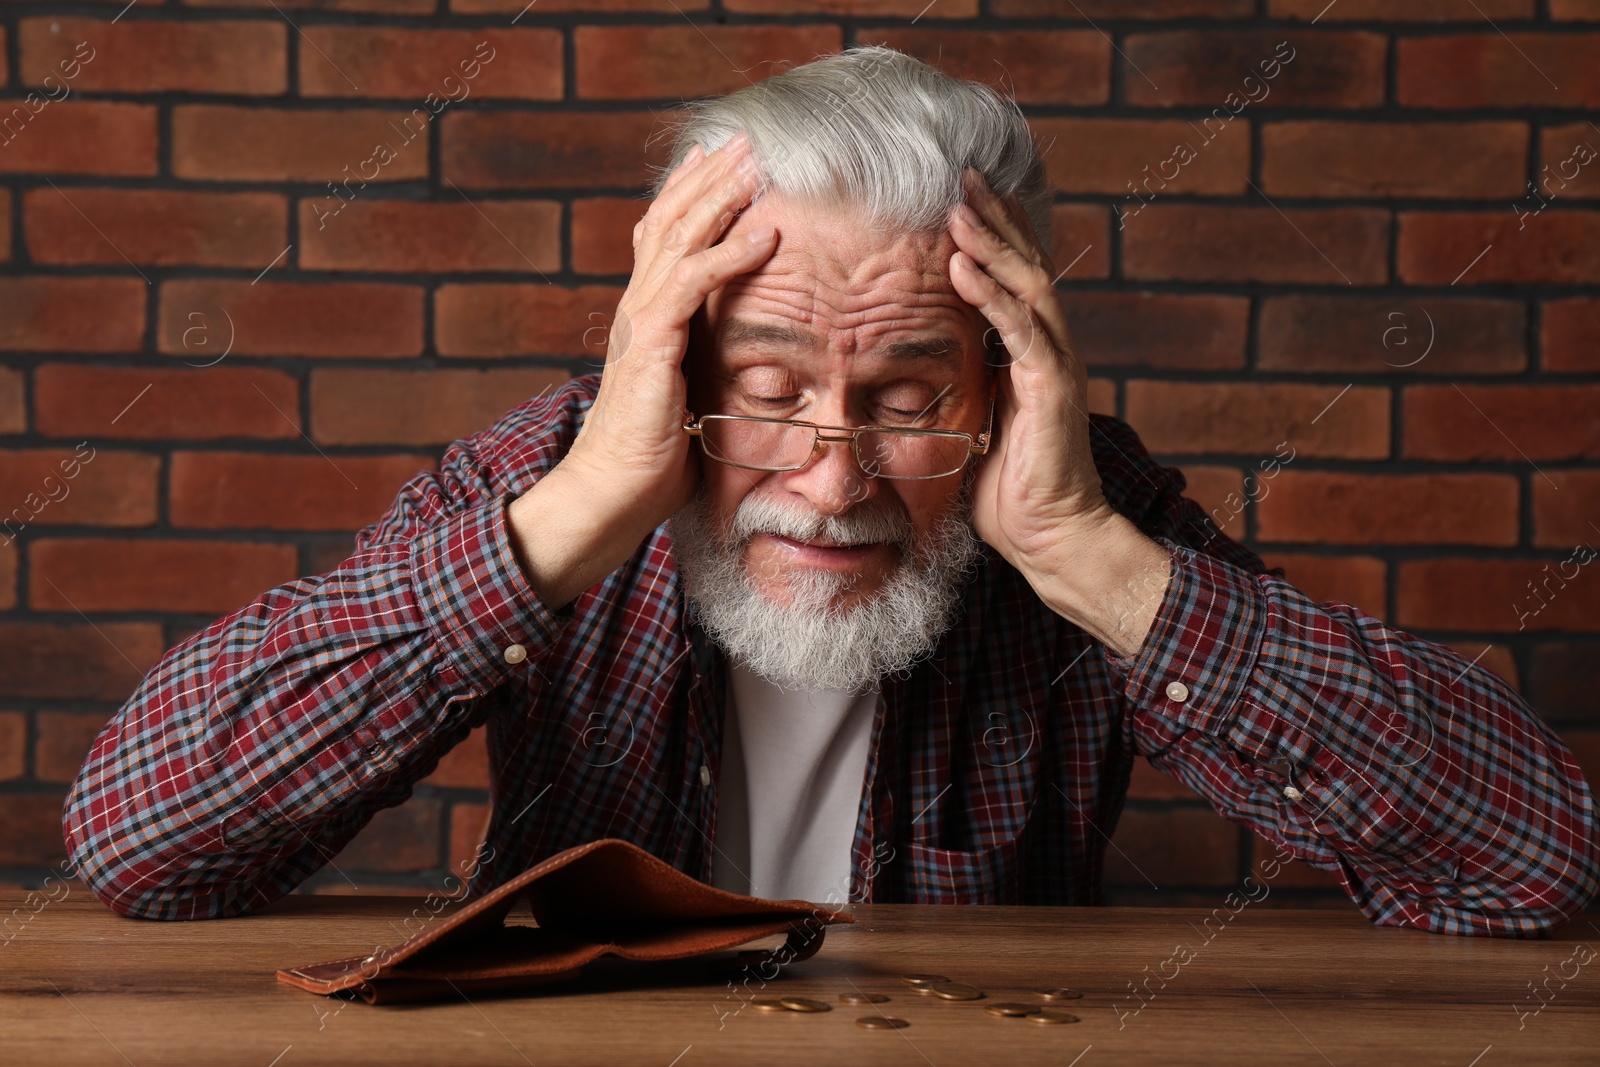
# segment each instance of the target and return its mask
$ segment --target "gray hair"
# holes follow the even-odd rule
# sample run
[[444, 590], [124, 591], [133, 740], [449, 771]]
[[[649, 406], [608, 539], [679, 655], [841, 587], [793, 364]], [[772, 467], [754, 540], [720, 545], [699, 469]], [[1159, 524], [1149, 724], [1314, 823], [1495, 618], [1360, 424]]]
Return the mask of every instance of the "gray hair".
[[723, 96], [687, 103], [687, 117], [675, 124], [671, 163], [659, 172], [651, 188], [654, 195], [695, 144], [709, 154], [741, 131], [748, 132], [766, 189], [803, 202], [862, 210], [869, 224], [889, 231], [931, 232], [945, 230], [950, 210], [962, 200], [961, 170], [974, 166], [1001, 198], [1016, 192], [1044, 247], [1049, 250], [1051, 195], [1039, 150], [1016, 102], [981, 83], [955, 78], [897, 50], [867, 45], [817, 59]]

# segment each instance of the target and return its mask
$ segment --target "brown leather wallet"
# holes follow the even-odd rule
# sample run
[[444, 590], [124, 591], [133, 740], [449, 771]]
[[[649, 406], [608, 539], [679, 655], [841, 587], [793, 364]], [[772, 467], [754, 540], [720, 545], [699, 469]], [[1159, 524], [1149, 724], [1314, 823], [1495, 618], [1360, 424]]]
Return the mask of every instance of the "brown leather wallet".
[[[331, 994], [353, 989], [369, 1003], [423, 1000], [557, 983], [577, 977], [584, 965], [605, 954], [638, 961], [674, 960], [705, 955], [778, 934], [788, 935], [784, 945], [718, 961], [756, 971], [808, 958], [819, 950], [827, 924], [854, 921], [854, 916], [802, 900], [772, 900], [735, 894], [702, 883], [627, 841], [608, 837], [551, 856], [402, 943], [376, 953], [276, 971], [278, 979], [314, 993]], [[507, 914], [526, 898], [537, 926], [505, 925]]]

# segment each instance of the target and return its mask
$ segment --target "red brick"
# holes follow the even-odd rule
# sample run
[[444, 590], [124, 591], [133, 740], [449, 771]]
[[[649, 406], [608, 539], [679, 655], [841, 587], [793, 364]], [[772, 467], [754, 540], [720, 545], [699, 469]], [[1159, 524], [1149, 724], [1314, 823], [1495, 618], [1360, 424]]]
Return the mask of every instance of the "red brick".
[[[449, 868], [458, 879], [469, 879], [477, 866], [493, 855], [483, 845], [491, 806], [484, 804], [456, 803], [451, 806]], [[449, 892], [457, 891], [452, 883], [440, 887]]]
[[1405, 628], [1470, 632], [1565, 631], [1600, 632], [1600, 566], [1595, 561], [1580, 567], [1565, 554], [1541, 560], [1477, 560], [1448, 558], [1400, 562], [1398, 566], [1398, 614], [1394, 624]]
[[222, 21], [178, 21], [172, 18], [115, 20], [52, 17], [23, 19], [20, 24], [21, 74], [24, 83], [37, 84], [48, 74], [71, 69], [58, 66], [77, 57], [77, 75], [70, 83], [74, 91], [145, 93], [172, 92], [278, 96], [287, 90], [287, 25], [280, 20]]
[[1447, 646], [1457, 653], [1466, 661], [1497, 675], [1514, 689], [1519, 689], [1518, 674], [1514, 657], [1509, 647], [1503, 644], [1486, 643], [1481, 641], [1464, 640], [1460, 641], [1445, 642]]
[[1600, 142], [1600, 134], [1586, 122], [1566, 125], [1545, 126], [1540, 133], [1540, 153], [1537, 185], [1530, 191], [1526, 186], [1520, 191], [1524, 210], [1538, 207], [1534, 195], [1545, 201], [1600, 198]]
[[0, 695], [8, 698], [125, 701], [162, 654], [163, 648], [159, 624], [100, 622], [94, 625], [75, 621], [67, 624], [0, 622]]
[[441, 285], [435, 295], [435, 347], [440, 356], [521, 357], [530, 355], [585, 356], [603, 362], [607, 349], [609, 328], [623, 291], [611, 286], [583, 286], [573, 290], [549, 285], [507, 284]]
[[[199, 104], [174, 107], [172, 119], [173, 173], [178, 178], [282, 182], [350, 182], [349, 188], [359, 190], [364, 182], [395, 182], [428, 176], [427, 129], [435, 120], [418, 101], [416, 113], [402, 108], [317, 109], [259, 108]], [[376, 149], [386, 145], [390, 159]], [[402, 125], [415, 114], [409, 126]]]
[[1542, 305], [1542, 325], [1540, 342], [1543, 368], [1547, 371], [1581, 372], [1600, 371], [1600, 300], [1585, 297], [1552, 301]]
[[1600, 780], [1600, 730], [1574, 729], [1563, 733], [1562, 741], [1571, 751], [1587, 783], [1594, 783]]
[[[11, 224], [12, 202], [10, 190], [0, 190], [0, 262], [9, 262], [12, 258], [12, 229]], [[0, 48], [5, 43], [0, 39]]]
[[[709, 8], [711, 0], [540, 0], [539, 9], [544, 12], [578, 12], [585, 13], [642, 12], [678, 16], [685, 12], [703, 11]], [[480, 13], [502, 13], [516, 15], [527, 7], [527, 0], [449, 0], [450, 11], [457, 14]]]
[[203, 369], [226, 354], [251, 356], [362, 357], [411, 357], [423, 351], [423, 289], [416, 286], [361, 282], [252, 282], [221, 279], [176, 279], [162, 282], [158, 330], [158, 350], [180, 356], [191, 365]]
[[1351, 21], [1400, 22], [1434, 22], [1457, 21], [1481, 23], [1483, 19], [1508, 20], [1533, 18], [1535, 11], [1535, 0], [1410, 0], [1403, 4], [1396, 4], [1390, 0], [1341, 0], [1331, 6], [1327, 0], [1270, 0], [1269, 14], [1277, 18], [1315, 20], [1319, 22]]
[[[0, 564], [0, 610], [10, 610], [18, 604], [17, 586], [18, 549], [10, 531], [0, 534]], [[5, 747], [0, 744], [0, 752]]]
[[[1213, 525], [1224, 534], [1236, 540], [1242, 540], [1245, 536], [1244, 475], [1238, 468], [1191, 465], [1185, 465], [1182, 469], [1187, 485], [1183, 495], [1200, 505], [1211, 519]], [[1201, 537], [1209, 538], [1213, 532], [1209, 527], [1198, 532]]]
[[1600, 0], [1549, 0], [1550, 18], [1560, 20], [1578, 20], [1587, 21], [1600, 20]]
[[419, 781], [420, 785], [454, 788], [488, 789], [488, 758], [486, 738], [486, 728], [481, 727], [472, 731], [461, 743], [446, 754], [432, 773]]
[[270, 11], [275, 9], [292, 10], [313, 9], [320, 12], [372, 12], [386, 15], [419, 14], [433, 14], [437, 7], [436, 0], [180, 0], [186, 6], [204, 8], [259, 9]]
[[25, 386], [22, 371], [0, 366], [0, 434], [23, 433], [26, 428], [26, 416], [23, 391]]
[[1538, 645], [1532, 653], [1528, 698], [1548, 723], [1586, 722], [1600, 726], [1600, 706], [1593, 698], [1600, 681], [1600, 646], [1593, 642], [1561, 642]]
[[1515, 476], [1494, 474], [1366, 475], [1329, 472], [1284, 470], [1265, 482], [1257, 498], [1257, 537], [1264, 542], [1351, 544], [1441, 544], [1516, 545], [1518, 538], [1519, 485]]
[[925, 18], [972, 18], [978, 14], [978, 0], [951, 0], [930, 6], [925, 0], [724, 0], [724, 8], [729, 11], [744, 14], [788, 15], [793, 14], [820, 14], [853, 17], [876, 16], [894, 16], [915, 17], [926, 8]]
[[71, 783], [83, 765], [96, 739], [109, 723], [104, 713], [40, 712], [35, 716], [38, 734], [35, 752], [35, 778], [41, 782]]
[[1357, 386], [1343, 392], [1336, 386], [1238, 383], [1193, 383], [1132, 380], [1126, 383], [1127, 417], [1151, 452], [1166, 454], [1230, 453], [1267, 459], [1275, 456], [1280, 443], [1287, 441], [1296, 456], [1378, 459], [1389, 457], [1390, 394], [1388, 389]]
[[1344, 372], [1363, 374], [1503, 374], [1520, 372], [1527, 367], [1525, 305], [1507, 300], [1414, 297], [1402, 293], [1389, 296], [1327, 296], [1295, 295], [1264, 298], [1259, 319], [1257, 365], [1260, 369], [1315, 373]]
[[1204, 370], [1242, 369], [1249, 323], [1249, 299], [1215, 294], [1202, 296], [1141, 292], [1067, 291], [1061, 297], [1078, 355], [1091, 367], [1141, 366]]
[[1594, 62], [1600, 50], [1600, 33], [1514, 33], [1476, 32], [1471, 34], [1402, 38], [1397, 43], [1397, 100], [1404, 106], [1445, 108], [1588, 107], [1600, 106], [1600, 65]]
[[1075, 0], [1069, 7], [1058, 0], [993, 0], [992, 12], [1003, 17], [1032, 17], [1055, 18], [1071, 21], [1086, 19], [1123, 19], [1160, 20], [1185, 17], [1219, 19], [1239, 19], [1251, 17], [1255, 12], [1255, 0]]
[[300, 202], [301, 267], [311, 270], [352, 270], [430, 273], [469, 271], [539, 272], [560, 270], [560, 204], [550, 201], [482, 200], [471, 203], [458, 199], [442, 202], [356, 199], [321, 215], [318, 201]]
[[1066, 105], [1083, 106], [1110, 102], [1111, 40], [1092, 30], [944, 30], [915, 27], [870, 27], [856, 31], [855, 44], [883, 44], [925, 61], [952, 76], [989, 84], [1023, 104]]
[[1336, 284], [1378, 284], [1387, 281], [1388, 215], [1385, 211], [1361, 208], [1275, 210], [1272, 206], [1229, 207], [1155, 203], [1136, 209], [1124, 218], [1123, 249], [1124, 275], [1131, 279]]
[[1437, 386], [1429, 385], [1408, 387], [1404, 393], [1404, 455], [1409, 458], [1440, 460], [1498, 460], [1515, 463], [1600, 457], [1600, 421], [1593, 414], [1600, 404], [1600, 385], [1501, 385]]
[[1264, 551], [1261, 556], [1270, 568], [1283, 567], [1285, 580], [1317, 603], [1337, 602], [1351, 605], [1374, 617], [1384, 618], [1388, 615], [1386, 588], [1387, 564], [1381, 559], [1368, 556], [1328, 556]]
[[61, 828], [62, 807], [65, 798], [59, 790], [48, 793], [32, 792], [0, 796], [0, 825], [6, 826], [6, 833], [0, 836], [0, 866], [19, 867], [54, 867], [67, 859]]
[[439, 370], [420, 372], [381, 370], [320, 370], [312, 372], [311, 393], [313, 435], [319, 442], [335, 444], [444, 444], [486, 428], [523, 400], [534, 397], [566, 380], [566, 373], [555, 369], [521, 368], [501, 370]]
[[[1273, 899], [1270, 894], [1272, 890], [1298, 888], [1339, 890], [1339, 883], [1334, 872], [1313, 867], [1303, 861], [1276, 859], [1284, 854], [1280, 847], [1252, 833], [1249, 837], [1251, 843], [1252, 869], [1258, 881], [1270, 886], [1269, 895], [1260, 902], [1266, 904]], [[1296, 900], [1293, 906], [1303, 906], [1302, 901]], [[1267, 872], [1275, 872], [1271, 878], [1267, 877]]]
[[1398, 266], [1401, 279], [1416, 284], [1452, 284], [1459, 276], [1463, 284], [1484, 284], [1492, 282], [1578, 284], [1600, 281], [1600, 212], [1553, 209], [1531, 218], [1518, 218], [1512, 211], [1427, 213], [1401, 212], [1398, 243]]
[[1139, 800], [1175, 800], [1193, 802], [1204, 802], [1204, 798], [1177, 779], [1156, 769], [1145, 758], [1135, 760], [1127, 794], [1129, 798]]
[[1089, 412], [1119, 416], [1117, 403], [1117, 383], [1113, 380], [1101, 378], [1089, 378], [1088, 383], [1088, 394], [1086, 407]]
[[0, 782], [22, 778], [26, 772], [27, 740], [27, 721], [25, 716], [19, 713], [0, 713]]
[[648, 210], [649, 202], [637, 198], [621, 197], [600, 197], [573, 200], [571, 213], [572, 269], [580, 274], [631, 274], [633, 267], [632, 229]]
[[145, 324], [145, 284], [138, 278], [0, 277], [0, 306], [7, 310], [0, 318], [0, 351], [118, 352], [141, 348]]
[[[472, 98], [559, 100], [562, 96], [562, 33], [559, 29], [537, 28], [448, 30], [317, 25], [303, 27], [310, 49], [303, 48], [300, 55], [300, 94], [307, 96], [414, 98], [428, 107], [452, 106]], [[429, 93], [436, 98], [430, 104], [424, 100]]]
[[1032, 120], [1030, 125], [1044, 149], [1044, 161], [1051, 186], [1066, 193], [1099, 193], [1148, 199], [1166, 194], [1237, 194], [1247, 190], [1250, 154], [1248, 123], [1238, 122], [1207, 131], [1181, 120], [1045, 118]]
[[1187, 106], [1209, 108], [1216, 125], [1250, 108], [1296, 106], [1338, 108], [1380, 107], [1384, 100], [1386, 39], [1382, 34], [1291, 30], [1223, 31], [1209, 29], [1129, 35], [1123, 44], [1123, 81], [1127, 103], [1155, 107]]
[[30, 607], [39, 611], [158, 611], [219, 614], [233, 611], [267, 590], [299, 576], [297, 554], [293, 545], [189, 540], [80, 539], [56, 538], [35, 541], [30, 547]]
[[1059, 269], [1058, 282], [1065, 280], [1068, 285], [1081, 280], [1110, 277], [1110, 210], [1104, 206], [1089, 204], [1056, 204], [1050, 209], [1052, 256]]
[[288, 245], [286, 200], [277, 194], [73, 188], [71, 192], [50, 188], [27, 190], [24, 201], [28, 251], [35, 262], [66, 265], [103, 264], [195, 265], [266, 268]]
[[1110, 885], [1171, 887], [1175, 885], [1202, 886], [1232, 885], [1237, 878], [1239, 828], [1212, 811], [1180, 808], [1158, 812], [1124, 809], [1110, 840], [1116, 846], [1105, 853], [1105, 881]]
[[346, 871], [415, 872], [437, 868], [441, 862], [441, 804], [434, 799], [413, 798], [400, 806], [379, 811], [365, 827], [329, 862], [332, 869]]
[[56, 449], [31, 449], [0, 452], [0, 505], [8, 509], [0, 515], [0, 537], [11, 538], [26, 527], [66, 525], [147, 526], [157, 521], [157, 485], [160, 467], [159, 457], [142, 453], [113, 451], [86, 441], [76, 446]]
[[1530, 137], [1527, 125], [1521, 122], [1401, 123], [1307, 121], [1264, 124], [1262, 134], [1262, 180], [1264, 193], [1289, 197], [1404, 198], [1516, 198], [1524, 191]]
[[768, 25], [723, 26], [678, 24], [639, 26], [578, 26], [574, 31], [576, 94], [583, 99], [632, 99], [697, 97], [727, 93], [823, 55], [840, 51], [843, 36], [837, 27], [818, 24], [796, 26]]
[[[100, 177], [154, 175], [157, 171], [157, 108], [150, 105], [67, 99], [38, 106], [47, 97], [27, 93], [20, 97], [0, 98], [0, 173], [55, 174], [90, 174]], [[24, 104], [27, 96], [37, 96], [32, 109]]]
[[1600, 509], [1595, 508], [1600, 499], [1600, 470], [1553, 470], [1532, 474], [1529, 479], [1533, 494], [1533, 543], [1538, 546], [1569, 547], [1586, 541], [1600, 549]]
[[172, 454], [170, 474], [170, 521], [175, 527], [353, 531], [379, 519], [402, 486], [421, 471], [434, 470], [435, 462], [429, 454], [405, 454], [376, 457], [299, 455], [178, 451]]
[[334, 542], [313, 544], [308, 550], [309, 563], [301, 568], [309, 574], [323, 575], [338, 568], [353, 555], [353, 544], [351, 538], [347, 537]]
[[99, 436], [139, 439], [177, 438], [190, 440], [235, 437], [295, 438], [300, 435], [296, 379], [280, 372], [255, 368], [178, 369], [103, 367], [74, 364], [47, 364], [35, 371], [36, 425], [41, 434], [66, 437]]
[[442, 116], [441, 153], [443, 179], [468, 188], [543, 188], [644, 187], [651, 177], [647, 166], [663, 167], [669, 162], [667, 140], [661, 136], [663, 117], [646, 113], [542, 113], [463, 111]]

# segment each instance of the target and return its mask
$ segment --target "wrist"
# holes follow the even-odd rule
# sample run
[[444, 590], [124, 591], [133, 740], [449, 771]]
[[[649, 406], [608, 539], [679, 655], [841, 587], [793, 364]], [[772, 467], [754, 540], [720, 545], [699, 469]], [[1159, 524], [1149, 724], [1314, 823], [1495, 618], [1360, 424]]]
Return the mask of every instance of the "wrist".
[[1117, 656], [1131, 656], [1141, 647], [1163, 599], [1170, 579], [1171, 557], [1166, 548], [1143, 533], [1130, 520], [1109, 508], [1070, 525], [1043, 559], [1033, 562], [1023, 572], [1046, 605], [1102, 642]]
[[562, 460], [509, 506], [508, 525], [514, 552], [529, 584], [553, 611], [565, 606], [627, 560], [649, 531], [637, 531], [628, 514], [611, 505], [610, 495], [601, 481], [585, 476]]

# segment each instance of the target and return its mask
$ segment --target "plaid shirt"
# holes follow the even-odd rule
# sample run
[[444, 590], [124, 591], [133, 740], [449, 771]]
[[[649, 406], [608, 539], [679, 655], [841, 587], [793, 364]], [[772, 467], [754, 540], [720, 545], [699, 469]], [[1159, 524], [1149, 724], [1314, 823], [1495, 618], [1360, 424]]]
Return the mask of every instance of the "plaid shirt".
[[[1085, 905], [1100, 901], [1104, 851], [1123, 805], [1136, 753], [1201, 794], [1222, 814], [1312, 865], [1332, 871], [1371, 921], [1449, 933], [1534, 936], [1580, 910], [1597, 892], [1594, 800], [1571, 754], [1501, 678], [1342, 603], [1315, 603], [1210, 524], [1177, 470], [1156, 465], [1124, 422], [1095, 415], [1092, 446], [1109, 503], [1170, 551], [1172, 575], [1142, 649], [1121, 658], [1043, 604], [1019, 573], [991, 551], [966, 589], [963, 611], [932, 657], [882, 683], [854, 839], [852, 901]], [[558, 850], [611, 835], [631, 841], [705, 882], [712, 876], [724, 676], [721, 653], [687, 616], [668, 532], [659, 527], [620, 569], [558, 611], [531, 589], [508, 543], [506, 506], [563, 457], [596, 393], [597, 374], [520, 404], [489, 429], [450, 445], [437, 472], [418, 473], [337, 570], [280, 585], [169, 650], [95, 742], [64, 806], [65, 841], [82, 877], [109, 906], [125, 915], [180, 920], [249, 912], [287, 893], [327, 862], [378, 810], [398, 804], [475, 725], [488, 723], [493, 818], [467, 893], [476, 896]]]

